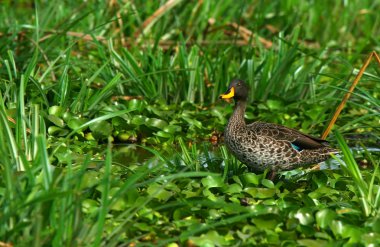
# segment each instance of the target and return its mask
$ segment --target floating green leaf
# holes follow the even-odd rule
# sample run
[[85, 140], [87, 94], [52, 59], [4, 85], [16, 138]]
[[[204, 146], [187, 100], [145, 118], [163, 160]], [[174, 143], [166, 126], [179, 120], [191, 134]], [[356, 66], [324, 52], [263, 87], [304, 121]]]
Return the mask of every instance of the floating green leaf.
[[246, 173], [242, 175], [243, 180], [248, 184], [259, 185], [260, 181], [262, 177], [262, 176], [254, 174], [255, 173]]
[[83, 118], [75, 117], [74, 117], [70, 119], [67, 124], [69, 128], [73, 130], [77, 129], [81, 126], [87, 122], [87, 120]]
[[93, 132], [93, 136], [97, 138], [105, 138], [111, 135], [112, 131], [112, 126], [109, 122], [105, 121], [100, 121], [92, 123], [89, 127], [92, 132]]
[[204, 178], [203, 177], [201, 181], [203, 186], [207, 188], [208, 188], [224, 187], [225, 186], [224, 182], [220, 176], [208, 176]]
[[260, 188], [248, 187], [244, 189], [244, 192], [248, 193], [250, 195], [254, 198], [262, 198], [260, 199], [270, 198], [274, 196], [276, 192], [276, 190], [274, 189], [264, 188]]
[[146, 120], [145, 124], [149, 127], [153, 127], [161, 129], [163, 129], [168, 126], [168, 123], [165, 121], [160, 119], [154, 118], [150, 118]]
[[64, 121], [62, 121], [64, 120], [54, 115], [48, 115], [48, 120], [57, 126], [61, 128], [63, 128], [65, 125]]
[[169, 191], [165, 190], [163, 186], [159, 184], [155, 183], [151, 184], [150, 184], [147, 190], [147, 192], [150, 196], [159, 200], [160, 201], [167, 201], [169, 198], [173, 196], [173, 193]]
[[337, 216], [337, 215], [334, 211], [327, 208], [326, 208], [317, 212], [315, 218], [316, 216], [316, 221], [318, 226], [322, 228], [322, 229], [329, 228], [331, 223]]

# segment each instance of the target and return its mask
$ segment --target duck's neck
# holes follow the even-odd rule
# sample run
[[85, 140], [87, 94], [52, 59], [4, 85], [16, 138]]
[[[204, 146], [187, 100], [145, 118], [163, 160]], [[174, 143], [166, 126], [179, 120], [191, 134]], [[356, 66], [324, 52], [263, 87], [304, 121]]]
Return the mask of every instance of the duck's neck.
[[244, 128], [246, 125], [244, 118], [246, 107], [246, 101], [238, 100], [240, 101], [236, 101], [233, 114], [232, 115], [230, 118], [228, 123], [229, 129]]

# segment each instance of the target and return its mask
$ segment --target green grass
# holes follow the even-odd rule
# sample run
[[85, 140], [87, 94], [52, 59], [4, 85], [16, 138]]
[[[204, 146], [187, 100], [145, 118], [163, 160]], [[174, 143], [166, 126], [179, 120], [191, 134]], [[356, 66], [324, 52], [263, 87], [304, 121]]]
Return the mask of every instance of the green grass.
[[352, 179], [354, 183], [354, 187], [357, 191], [356, 190], [356, 195], [360, 200], [362, 205], [362, 209], [367, 217], [370, 216], [375, 216], [379, 215], [380, 203], [380, 192], [379, 187], [374, 183], [379, 179], [379, 175], [378, 168], [379, 164], [378, 161], [375, 161], [372, 156], [368, 154], [368, 151], [364, 149], [374, 167], [373, 175], [366, 180], [363, 175], [348, 146], [345, 142], [342, 136], [337, 131], [336, 133], [337, 139], [341, 149], [344, 156], [344, 162], [340, 161], [341, 167], [349, 174]]
[[[166, 1], [88, 1], [83, 3], [48, 1], [6, 1], [0, 5], [0, 124], [0, 177], [0, 245], [27, 246], [177, 246], [220, 246], [243, 245], [266, 246], [322, 246], [378, 245], [380, 237], [379, 151], [373, 151], [379, 144], [380, 67], [372, 62], [337, 122], [334, 134], [327, 139], [342, 150], [341, 169], [309, 172], [291, 179], [282, 178], [274, 183], [266, 179], [264, 174], [251, 173], [231, 155], [221, 142], [221, 136], [233, 106], [218, 99], [219, 94], [225, 91], [230, 79], [238, 77], [246, 80], [251, 87], [247, 120], [276, 122], [318, 136], [322, 132], [366, 57], [373, 49], [379, 53], [380, 4], [375, 1], [248, 1], [226, 2], [204, 0], [200, 1], [175, 1], [158, 15], [153, 15]], [[238, 33], [234, 22], [250, 30], [252, 35]], [[367, 161], [368, 169], [359, 167]], [[360, 149], [352, 153], [348, 147]], [[216, 146], [209, 139], [217, 139]]]

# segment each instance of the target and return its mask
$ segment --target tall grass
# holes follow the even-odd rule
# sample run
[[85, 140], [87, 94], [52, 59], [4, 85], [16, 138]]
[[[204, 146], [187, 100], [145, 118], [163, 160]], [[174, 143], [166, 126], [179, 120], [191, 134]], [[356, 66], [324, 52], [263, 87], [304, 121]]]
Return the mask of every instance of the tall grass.
[[379, 164], [378, 160], [376, 160], [364, 149], [370, 161], [373, 166], [373, 170], [372, 174], [369, 178], [365, 178], [363, 174], [353, 156], [352, 151], [348, 146], [341, 134], [339, 132], [335, 132], [339, 145], [343, 155], [343, 161], [339, 159], [338, 160], [346, 173], [352, 178], [354, 187], [355, 189], [363, 210], [366, 216], [378, 216], [380, 212], [380, 206], [379, 169]]
[[[362, 36], [363, 32], [376, 38], [376, 26], [380, 23], [375, 14], [380, 7], [375, 3], [354, 1], [349, 4], [338, 2], [326, 6], [321, 3], [306, 3], [292, 4], [292, 1], [283, 1], [264, 4], [259, 1], [252, 4], [243, 3], [231, 5], [227, 3], [217, 3], [207, 1], [193, 5], [189, 3], [178, 1], [161, 15], [157, 16], [142, 30], [138, 29], [153, 11], [159, 8], [159, 2], [147, 5], [142, 1], [126, 4], [119, 9], [115, 6], [107, 6], [105, 2], [96, 4], [85, 3], [75, 6], [65, 3], [54, 4], [42, 1], [37, 3], [37, 16], [28, 5], [16, 9], [38, 17], [38, 26], [31, 23], [26, 27], [17, 24], [9, 26], [5, 23], [15, 17], [13, 12], [6, 13], [7, 3], [2, 8], [4, 19], [0, 26], [10, 46], [18, 44], [18, 52], [23, 55], [16, 60], [28, 62], [33, 45], [42, 52], [38, 62], [47, 63], [48, 67], [40, 81], [59, 75], [57, 83], [46, 82], [57, 90], [55, 103], [66, 107], [71, 92], [81, 89], [82, 94], [86, 88], [81, 81], [88, 79], [87, 88], [96, 79], [87, 72], [74, 79], [68, 77], [68, 73], [73, 74], [73, 68], [92, 68], [101, 81], [109, 81], [121, 71], [123, 83], [114, 85], [120, 94], [138, 94], [152, 99], [161, 98], [177, 104], [183, 100], [199, 103], [215, 102], [231, 77], [240, 77], [247, 80], [252, 86], [251, 99], [260, 100], [287, 95], [290, 101], [299, 100], [315, 94], [316, 85], [327, 80], [317, 74], [326, 73], [326, 68], [332, 61], [335, 67], [336, 62], [326, 56], [326, 49], [336, 49], [336, 45], [326, 43], [332, 40], [344, 45], [345, 39], [360, 43], [355, 47], [362, 47]], [[217, 30], [229, 30], [229, 23], [238, 23], [251, 29], [253, 33], [246, 45], [252, 41], [255, 47], [238, 47], [234, 43], [242, 39], [236, 31], [230, 29], [231, 36]], [[24, 30], [35, 41], [23, 46], [8, 34], [22, 33]], [[346, 11], [333, 24], [322, 14], [327, 11], [335, 12], [342, 8]], [[260, 42], [256, 42], [256, 32], [258, 36], [266, 34], [274, 41], [272, 48], [267, 49]], [[72, 53], [85, 48], [83, 56], [88, 57], [87, 62], [83, 64], [72, 58]], [[358, 60], [357, 54], [363, 52], [363, 48], [346, 54], [347, 60]], [[82, 37], [87, 34], [104, 37], [104, 39], [83, 42]], [[265, 25], [275, 25], [281, 32], [269, 34]], [[305, 42], [310, 39], [312, 43], [323, 48], [317, 51], [310, 49]], [[129, 47], [120, 49], [118, 36], [123, 36]], [[344, 27], [350, 32], [326, 32], [338, 26]], [[129, 38], [131, 34], [140, 35], [139, 43]], [[112, 82], [103, 93], [105, 97], [111, 93]], [[122, 24], [124, 29], [115, 35], [114, 28]], [[164, 42], [169, 41], [168, 45], [160, 44], [156, 42], [151, 43], [151, 38]], [[65, 32], [74, 30], [82, 30], [78, 36]], [[214, 18], [216, 23], [208, 27], [208, 18]], [[352, 68], [347, 66], [341, 73], [347, 75]], [[366, 22], [372, 22], [373, 30], [367, 30]], [[218, 40], [225, 40], [228, 45], [218, 45]], [[7, 48], [2, 46], [0, 54], [6, 54]], [[105, 39], [114, 38], [105, 46]], [[298, 15], [290, 14], [295, 12], [310, 14]], [[195, 45], [187, 49], [189, 41]], [[311, 35], [310, 30], [314, 32], [323, 35]], [[291, 28], [284, 23], [296, 24]], [[210, 44], [202, 45], [205, 38]], [[115, 19], [113, 14], [118, 14], [120, 19]], [[247, 16], [241, 20], [237, 17], [243, 15]], [[173, 55], [170, 49], [177, 47]], [[88, 108], [93, 109], [96, 101]], [[79, 107], [76, 101], [73, 108]], [[349, 39], [350, 35], [358, 39]], [[142, 46], [146, 51], [140, 52]]]
[[[202, 140], [212, 131], [222, 129], [226, 115], [224, 106], [218, 102], [218, 95], [225, 90], [231, 77], [239, 77], [248, 81], [251, 86], [250, 97], [264, 111], [268, 99], [280, 100], [288, 104], [318, 104], [324, 114], [318, 121], [326, 120], [326, 113], [338, 100], [342, 85], [354, 67], [361, 63], [362, 54], [378, 45], [380, 4], [376, 2], [365, 0], [327, 2], [287, 1], [243, 1], [233, 4], [227, 1], [171, 1], [171, 5], [157, 15], [152, 14], [168, 3], [163, 1], [89, 1], [88, 2], [42, 1], [5, 2], [0, 5], [0, 92], [0, 178], [0, 243], [41, 246], [117, 246], [123, 241], [132, 244], [153, 235], [146, 230], [146, 222], [141, 222], [129, 230], [128, 226], [138, 219], [164, 219], [158, 209], [175, 209], [179, 205], [220, 207], [220, 202], [202, 198], [212, 194], [201, 194], [200, 190], [191, 191], [191, 196], [203, 197], [189, 200], [180, 192], [188, 183], [196, 188], [209, 179], [225, 190], [221, 183], [245, 170], [223, 147], [214, 152], [222, 157], [213, 157], [207, 153], [209, 146], [200, 144], [194, 138]], [[125, 169], [116, 166], [113, 160], [112, 138], [99, 139], [107, 145], [102, 147], [88, 135], [95, 123], [101, 131], [120, 120], [130, 128], [135, 112], [170, 121], [169, 125], [184, 125], [179, 131], [159, 130], [168, 135], [178, 134], [179, 138], [160, 139], [156, 126], [139, 128], [152, 134], [157, 143], [167, 148], [145, 147], [156, 159], [145, 161], [137, 166], [126, 160]], [[356, 183], [366, 217], [378, 213], [379, 201], [378, 176], [374, 174], [368, 182], [361, 174], [339, 134], [338, 139], [346, 158], [347, 171]], [[362, 85], [348, 107], [368, 110], [373, 118], [363, 115], [358, 119], [343, 119], [340, 129], [347, 131], [360, 120], [372, 120], [377, 117], [378, 99], [378, 69], [367, 72], [372, 81]], [[170, 236], [163, 243], [184, 241], [191, 236], [213, 228], [247, 220], [257, 213], [233, 204], [232, 211], [243, 213], [206, 226], [185, 230], [176, 237]], [[115, 95], [142, 96], [144, 102], [138, 106], [112, 100]], [[208, 111], [216, 105], [221, 105], [210, 128], [202, 125], [211, 117]], [[239, 25], [248, 29], [244, 36], [236, 29]], [[178, 104], [183, 108], [190, 104], [192, 110], [178, 109]], [[175, 195], [176, 202], [166, 202]], [[178, 149], [169, 146], [178, 142]], [[216, 175], [212, 172], [222, 173], [221, 179]], [[59, 129], [60, 136], [51, 127]], [[378, 131], [373, 134], [379, 139]]]

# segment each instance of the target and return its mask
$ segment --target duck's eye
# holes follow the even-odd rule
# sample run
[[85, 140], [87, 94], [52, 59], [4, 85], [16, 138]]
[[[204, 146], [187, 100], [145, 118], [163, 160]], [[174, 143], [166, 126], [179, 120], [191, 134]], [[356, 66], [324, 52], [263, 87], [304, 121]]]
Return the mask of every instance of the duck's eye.
[[241, 85], [240, 81], [237, 85], [237, 86], [241, 86]]

